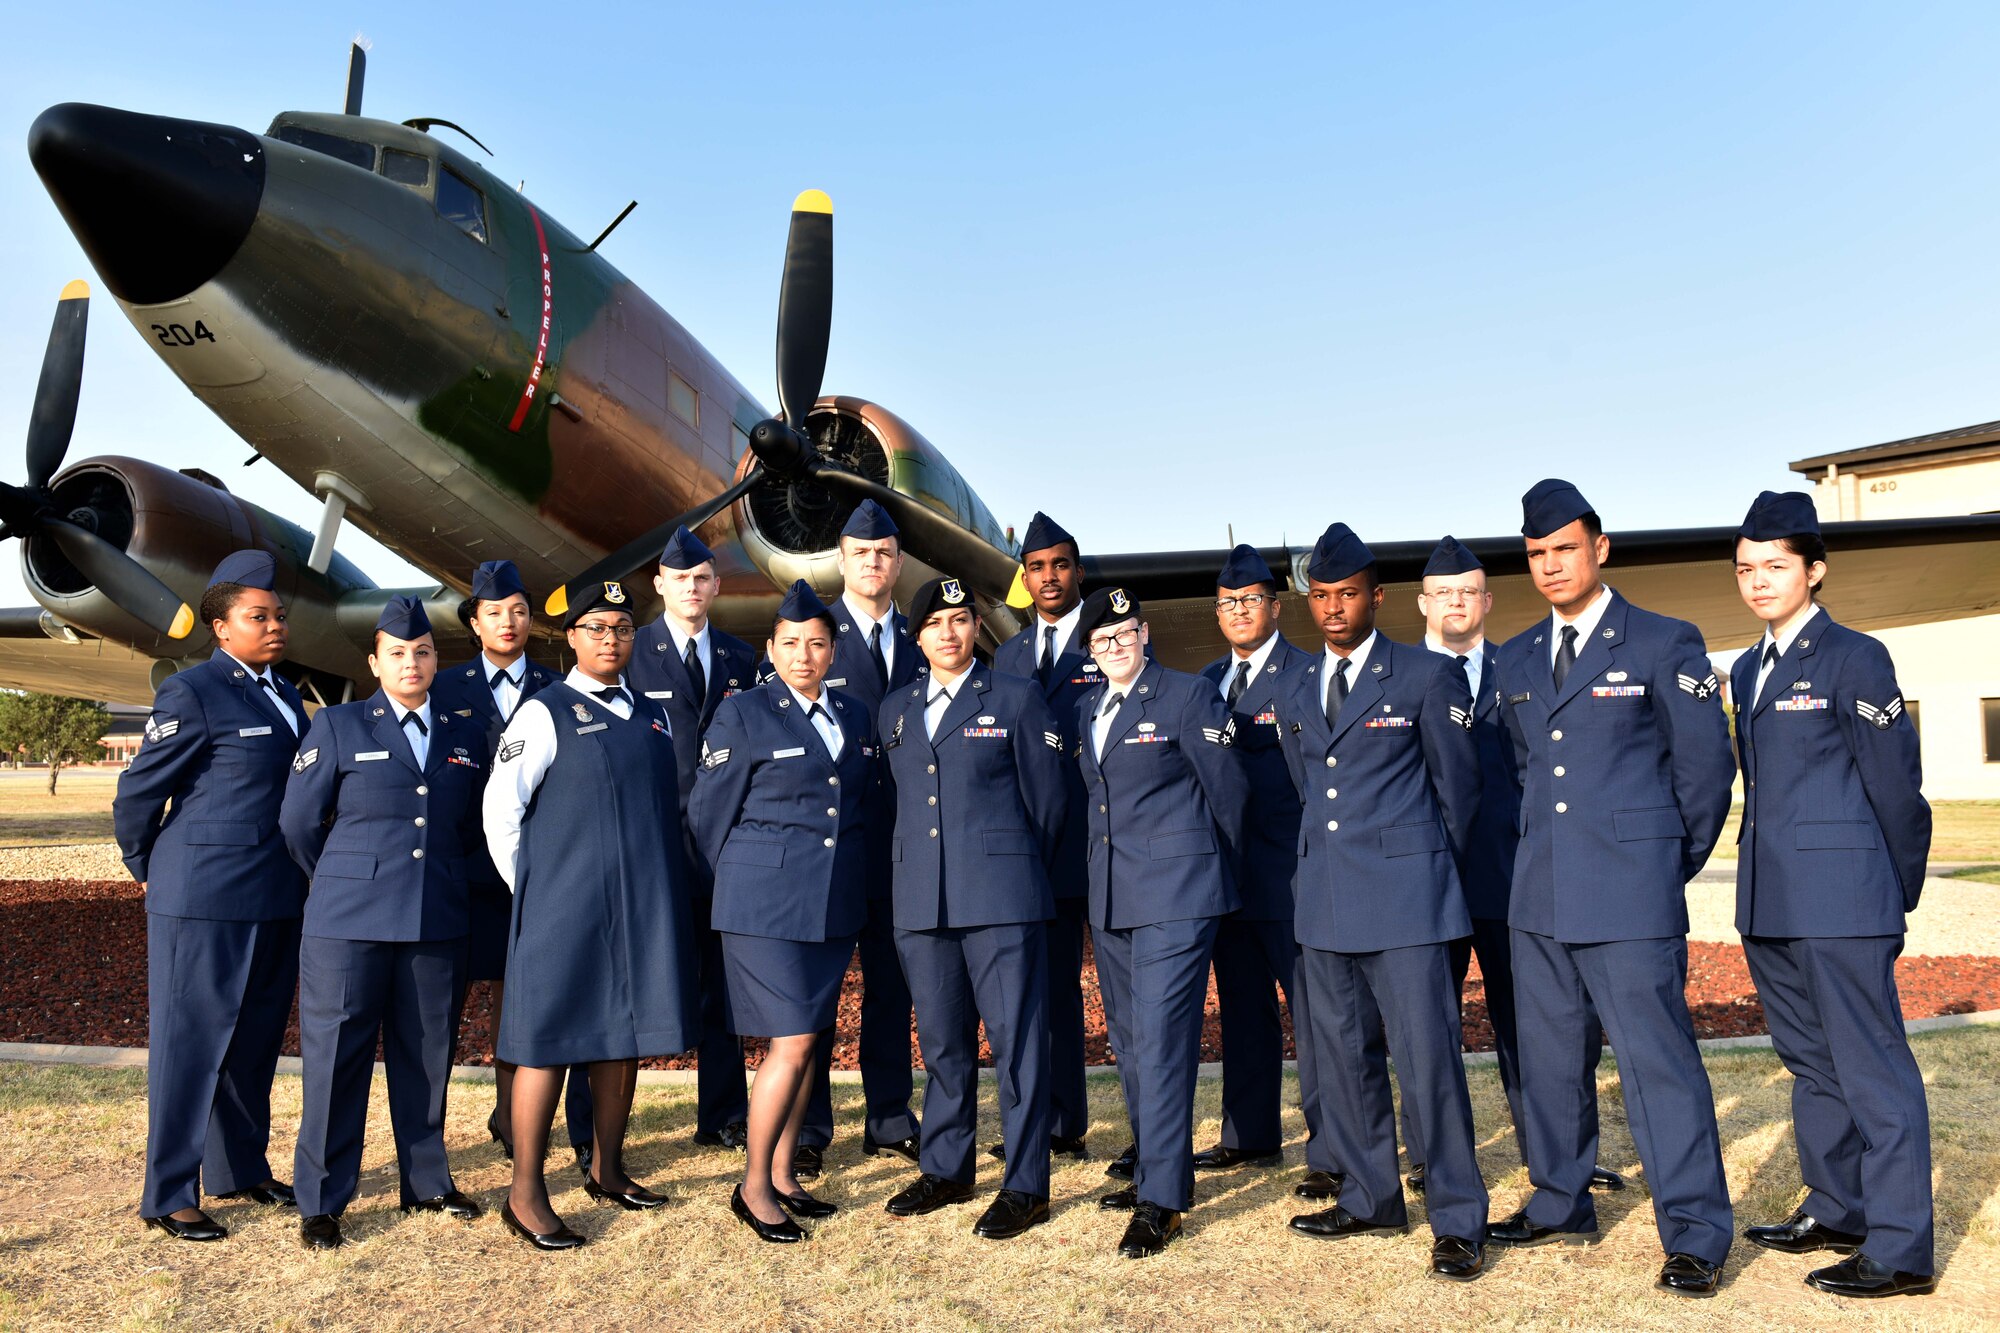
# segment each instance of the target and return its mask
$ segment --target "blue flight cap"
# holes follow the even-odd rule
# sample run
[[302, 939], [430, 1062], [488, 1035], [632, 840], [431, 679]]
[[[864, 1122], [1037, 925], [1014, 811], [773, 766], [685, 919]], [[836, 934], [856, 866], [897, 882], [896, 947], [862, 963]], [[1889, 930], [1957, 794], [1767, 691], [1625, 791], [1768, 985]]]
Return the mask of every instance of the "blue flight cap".
[[1255, 548], [1247, 544], [1239, 544], [1232, 551], [1217, 577], [1217, 587], [1234, 589], [1263, 584], [1278, 585], [1278, 581], [1265, 560]]
[[485, 561], [476, 567], [471, 583], [470, 597], [475, 601], [484, 600], [498, 601], [516, 595], [526, 596], [525, 585], [515, 564], [509, 560]]
[[667, 543], [658, 561], [661, 567], [678, 570], [688, 570], [714, 559], [714, 553], [684, 525], [677, 527]]
[[1567, 481], [1551, 478], [1539, 482], [1522, 497], [1523, 515], [1522, 536], [1533, 539], [1545, 538], [1574, 522], [1594, 509], [1577, 488]]
[[824, 621], [831, 630], [835, 623], [833, 613], [805, 580], [797, 580], [790, 587], [775, 616], [777, 622], [801, 623], [815, 619]]
[[1075, 642], [1087, 645], [1092, 634], [1100, 628], [1142, 615], [1140, 601], [1121, 587], [1098, 589], [1083, 601], [1075, 634]]
[[978, 609], [971, 594], [958, 578], [936, 578], [922, 584], [911, 599], [907, 612], [909, 623], [919, 630], [932, 615], [951, 610], [966, 609], [978, 617]]
[[377, 632], [398, 640], [410, 641], [432, 634], [432, 627], [423, 603], [414, 596], [398, 595], [389, 600], [378, 617], [375, 627]]
[[1737, 533], [1737, 537], [1757, 541], [1773, 541], [1801, 535], [1818, 535], [1820, 531], [1818, 515], [1811, 497], [1803, 492], [1779, 493], [1765, 490], [1754, 501]]
[[1347, 579], [1375, 564], [1375, 557], [1362, 540], [1344, 523], [1336, 522], [1327, 528], [1313, 549], [1307, 565], [1308, 577], [1315, 582], [1332, 583]]
[[852, 512], [841, 532], [840, 536], [863, 541], [873, 541], [900, 537], [900, 530], [886, 510], [872, 499], [864, 499]]
[[571, 601], [562, 623], [565, 631], [574, 627], [584, 615], [601, 610], [621, 611], [630, 618], [632, 611], [629, 595], [619, 581], [602, 581], [573, 591]]
[[1474, 553], [1455, 537], [1446, 534], [1436, 545], [1422, 573], [1423, 577], [1456, 575], [1484, 569], [1483, 564]]
[[1021, 545], [1023, 557], [1032, 552], [1051, 548], [1067, 543], [1080, 552], [1080, 546], [1072, 535], [1059, 524], [1038, 510], [1030, 521]]
[[274, 589], [276, 566], [274, 556], [259, 550], [243, 550], [229, 554], [217, 565], [208, 582], [208, 588], [225, 583], [269, 591]]

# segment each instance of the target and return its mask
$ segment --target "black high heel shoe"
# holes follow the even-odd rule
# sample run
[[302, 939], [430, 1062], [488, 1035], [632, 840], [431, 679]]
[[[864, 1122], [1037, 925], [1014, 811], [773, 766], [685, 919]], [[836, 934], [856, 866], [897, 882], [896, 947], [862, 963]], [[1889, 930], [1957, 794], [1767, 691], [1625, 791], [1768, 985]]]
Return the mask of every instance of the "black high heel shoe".
[[802, 1189], [794, 1194], [779, 1193], [777, 1197], [782, 1208], [795, 1217], [813, 1220], [823, 1220], [838, 1214], [838, 1205], [818, 1199]]
[[504, 1201], [499, 1215], [509, 1229], [539, 1250], [552, 1251], [572, 1249], [585, 1244], [587, 1238], [559, 1222], [555, 1231], [547, 1233], [534, 1232], [517, 1218], [511, 1209], [511, 1201]]
[[756, 1217], [745, 1202], [739, 1184], [733, 1192], [730, 1203], [731, 1211], [766, 1242], [787, 1244], [800, 1242], [807, 1238], [807, 1233], [788, 1217], [780, 1223], [766, 1223]]
[[670, 1202], [669, 1197], [651, 1191], [634, 1182], [630, 1190], [616, 1190], [600, 1185], [587, 1173], [584, 1177], [584, 1188], [587, 1196], [600, 1201], [614, 1202], [623, 1209], [634, 1211], [646, 1211], [661, 1208]]
[[513, 1145], [501, 1135], [498, 1125], [497, 1107], [489, 1116], [487, 1127], [491, 1140], [499, 1144], [505, 1159], [511, 1162], [514, 1157]]

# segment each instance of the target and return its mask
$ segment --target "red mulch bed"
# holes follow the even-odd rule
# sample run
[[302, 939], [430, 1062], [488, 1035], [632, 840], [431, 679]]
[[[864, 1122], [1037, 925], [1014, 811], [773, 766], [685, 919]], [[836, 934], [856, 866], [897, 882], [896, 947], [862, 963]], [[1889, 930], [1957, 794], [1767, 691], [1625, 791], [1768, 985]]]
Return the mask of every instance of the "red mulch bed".
[[[147, 1043], [146, 930], [141, 893], [130, 882], [0, 881], [0, 1041], [138, 1047]], [[1761, 1034], [1765, 1019], [1739, 948], [1691, 940], [1688, 996], [1698, 1036], [1715, 1037]], [[1906, 1019], [2000, 1008], [2000, 957], [1953, 956], [1900, 958], [1896, 970]], [[471, 990], [457, 1058], [464, 1063], [489, 1063], [492, 1035], [490, 987], [481, 982]], [[849, 972], [837, 1023], [835, 1061], [837, 1068], [855, 1068], [861, 978], [858, 967]], [[1088, 1056], [1092, 1064], [1111, 1064], [1093, 963], [1086, 954], [1085, 975]], [[1469, 1050], [1491, 1050], [1493, 1040], [1476, 966], [1464, 1000], [1465, 1047]], [[1204, 1060], [1219, 1060], [1221, 1048], [1217, 1004], [1211, 981], [1202, 1046]], [[649, 1067], [691, 1068], [691, 1056], [646, 1061]], [[285, 1051], [297, 1054], [295, 1012]], [[922, 1064], [912, 1035], [912, 1063]]]

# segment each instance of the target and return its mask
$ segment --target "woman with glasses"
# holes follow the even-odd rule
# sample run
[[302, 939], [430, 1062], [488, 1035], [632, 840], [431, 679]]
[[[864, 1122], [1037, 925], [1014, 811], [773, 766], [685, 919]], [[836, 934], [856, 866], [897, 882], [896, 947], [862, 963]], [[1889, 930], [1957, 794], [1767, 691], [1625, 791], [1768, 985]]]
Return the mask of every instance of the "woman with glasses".
[[1904, 946], [1905, 916], [1918, 905], [1930, 843], [1932, 814], [1921, 792], [1919, 738], [1899, 689], [1890, 655], [1876, 639], [1838, 625], [1817, 601], [1827, 572], [1825, 545], [1810, 496], [1763, 492], [1739, 529], [1734, 554], [1739, 591], [1765, 632], [1730, 672], [1744, 790], [1736, 923], [1775, 1047], [1792, 1074], [1796, 1146], [1806, 1195], [1786, 1221], [1746, 1229], [1752, 1244], [1787, 1253], [1830, 1251], [1847, 1257], [1804, 1278], [1820, 1291], [1852, 1298], [1928, 1293], [1935, 1287], [1929, 1122], [1923, 1081], [1905, 1035], [1893, 964]]
[[484, 827], [494, 864], [515, 893], [497, 1057], [517, 1065], [511, 1099], [515, 1145], [513, 1180], [501, 1217], [512, 1230], [540, 1249], [568, 1249], [584, 1242], [550, 1207], [542, 1160], [566, 1066], [586, 1065], [594, 1107], [594, 1158], [584, 1181], [587, 1195], [634, 1211], [658, 1208], [668, 1199], [635, 1183], [623, 1168], [622, 1149], [640, 1057], [685, 1051], [699, 1039], [690, 898], [681, 851], [676, 770], [669, 723], [657, 703], [634, 696], [623, 682], [635, 632], [627, 592], [615, 581], [578, 589], [563, 624], [577, 664], [564, 679], [522, 702], [502, 736], [484, 801]]
[[867, 911], [867, 823], [881, 811], [881, 776], [870, 712], [859, 700], [825, 688], [824, 678], [834, 656], [834, 615], [803, 581], [794, 583], [780, 608], [766, 650], [774, 674], [757, 687], [723, 700], [708, 730], [689, 813], [696, 850], [714, 877], [712, 927], [720, 933], [732, 1031], [771, 1039], [750, 1095], [745, 1176], [730, 1198], [733, 1213], [765, 1242], [790, 1243], [806, 1238], [793, 1216], [815, 1219], [832, 1215], [836, 1208], [801, 1189], [793, 1169], [796, 1145], [809, 1098], [816, 1033], [833, 1026], [841, 983]]

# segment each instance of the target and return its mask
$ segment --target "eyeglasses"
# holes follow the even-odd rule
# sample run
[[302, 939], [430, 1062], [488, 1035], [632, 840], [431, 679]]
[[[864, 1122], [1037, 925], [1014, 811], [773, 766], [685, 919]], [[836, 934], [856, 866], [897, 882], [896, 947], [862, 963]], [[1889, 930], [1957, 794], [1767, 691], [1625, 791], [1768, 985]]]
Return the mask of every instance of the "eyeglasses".
[[1114, 647], [1128, 648], [1136, 644], [1140, 637], [1140, 627], [1132, 626], [1114, 633], [1090, 636], [1088, 646], [1093, 654], [1108, 652]]
[[594, 642], [603, 642], [608, 634], [621, 642], [628, 642], [635, 638], [636, 628], [629, 624], [580, 623], [574, 627]]
[[1217, 598], [1215, 605], [1219, 612], [1227, 612], [1240, 608], [1245, 610], [1254, 611], [1276, 600], [1275, 595], [1258, 593], [1237, 596]]
[[1449, 605], [1461, 603], [1471, 604], [1484, 595], [1485, 590], [1473, 587], [1449, 587], [1427, 590], [1422, 594], [1426, 597]]

